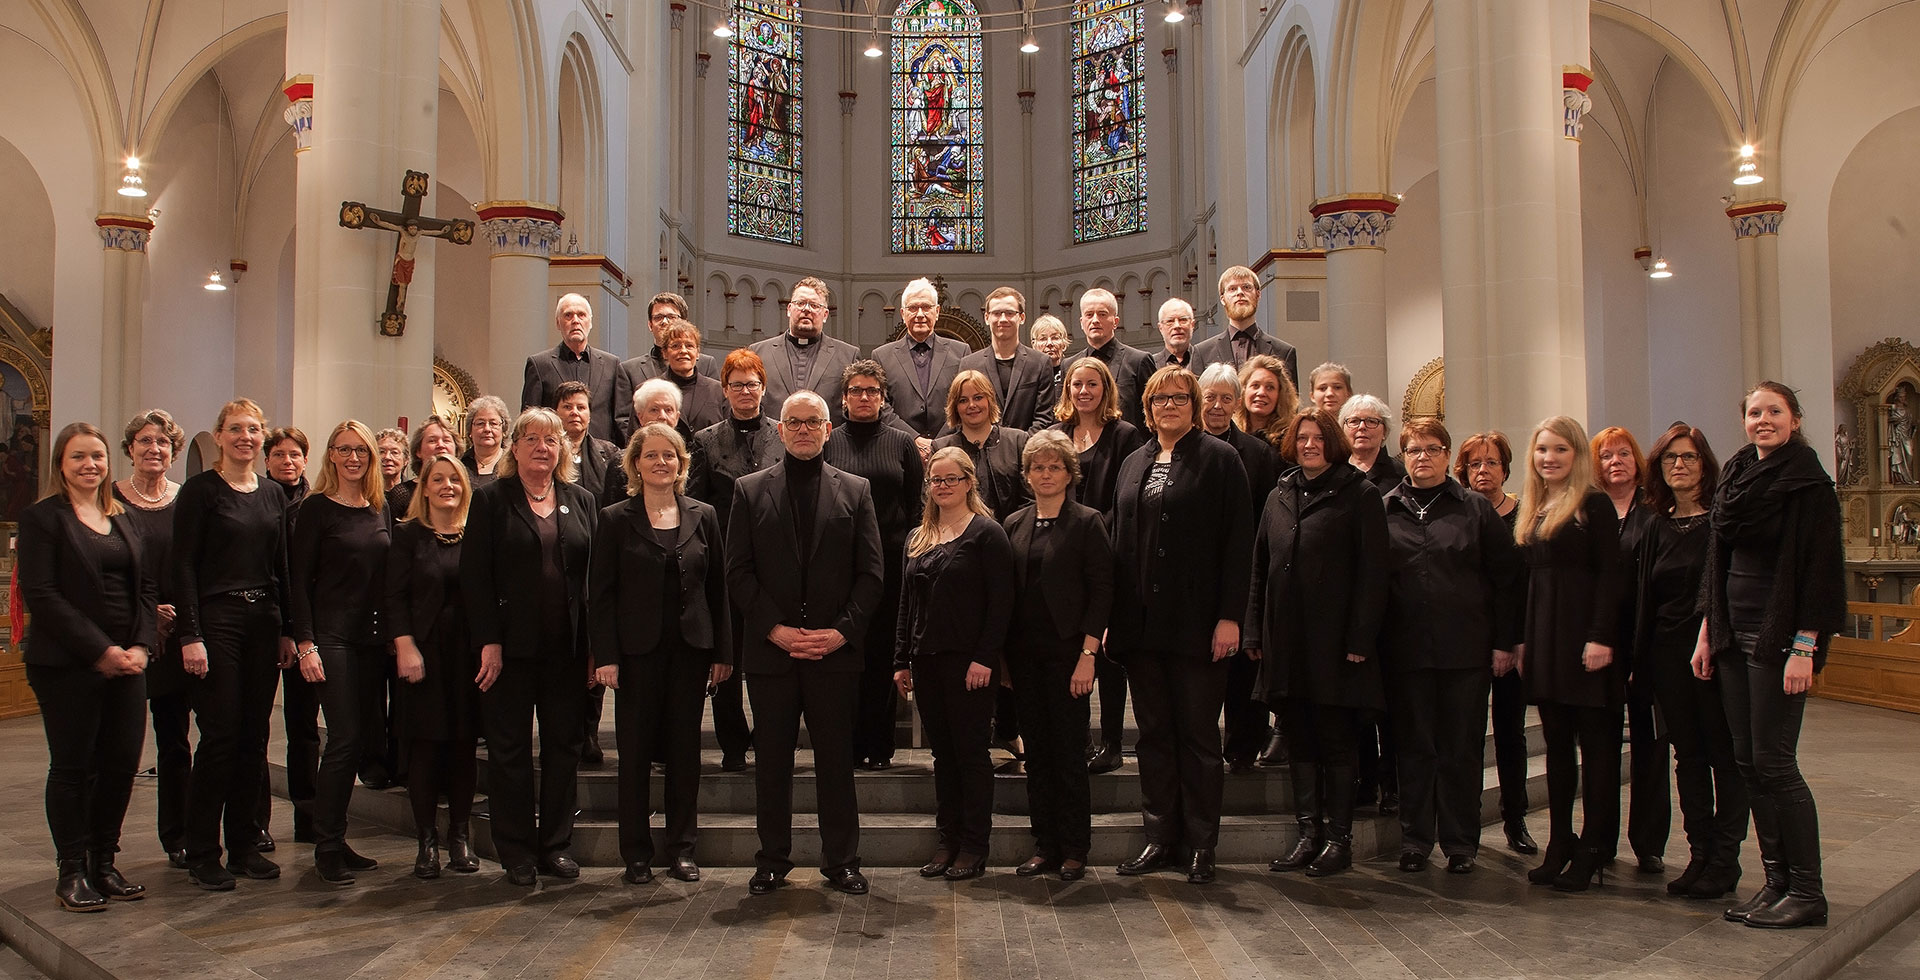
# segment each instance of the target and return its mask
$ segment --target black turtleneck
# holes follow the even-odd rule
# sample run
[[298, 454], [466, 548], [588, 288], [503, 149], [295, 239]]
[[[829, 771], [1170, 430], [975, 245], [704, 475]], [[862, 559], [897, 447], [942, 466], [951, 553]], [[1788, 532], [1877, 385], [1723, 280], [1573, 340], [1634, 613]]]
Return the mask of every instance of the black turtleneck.
[[782, 459], [791, 493], [795, 525], [802, 562], [811, 553], [814, 533], [815, 512], [818, 504], [823, 460], [817, 455], [809, 459], [801, 459], [787, 452]]
[[310, 491], [310, 487], [308, 479], [303, 474], [298, 481], [292, 484], [283, 483], [277, 480], [272, 481], [284, 492], [290, 521], [296, 507], [306, 498]]
[[749, 419], [742, 419], [730, 413], [728, 418], [735, 432], [743, 438], [749, 438], [754, 434], [758, 432], [762, 425], [760, 415]]

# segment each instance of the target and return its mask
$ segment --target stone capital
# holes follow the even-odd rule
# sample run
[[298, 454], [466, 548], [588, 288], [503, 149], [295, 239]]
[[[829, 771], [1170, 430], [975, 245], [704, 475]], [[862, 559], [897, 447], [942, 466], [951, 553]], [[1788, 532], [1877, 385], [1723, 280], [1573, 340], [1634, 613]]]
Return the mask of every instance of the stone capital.
[[1397, 196], [1377, 194], [1352, 194], [1318, 199], [1310, 208], [1315, 236], [1328, 252], [1354, 248], [1384, 248], [1384, 236], [1392, 228], [1393, 215], [1401, 201]]
[[1592, 70], [1580, 65], [1563, 65], [1563, 139], [1579, 142], [1585, 114], [1592, 108], [1592, 101], [1587, 92], [1593, 80]]
[[1737, 240], [1777, 235], [1787, 206], [1785, 202], [1776, 198], [1732, 203], [1726, 210]]
[[145, 252], [155, 222], [143, 216], [104, 213], [96, 216], [96, 224], [106, 250]]
[[314, 83], [312, 75], [296, 75], [283, 82], [283, 92], [289, 100], [289, 105], [283, 112], [283, 118], [292, 129], [295, 137], [295, 154], [307, 152], [311, 149], [313, 137], [313, 99]]
[[494, 201], [477, 204], [475, 210], [480, 220], [477, 237], [488, 245], [492, 256], [512, 255], [550, 259], [555, 253], [560, 240], [560, 226], [564, 219], [564, 213], [549, 205], [526, 201]]

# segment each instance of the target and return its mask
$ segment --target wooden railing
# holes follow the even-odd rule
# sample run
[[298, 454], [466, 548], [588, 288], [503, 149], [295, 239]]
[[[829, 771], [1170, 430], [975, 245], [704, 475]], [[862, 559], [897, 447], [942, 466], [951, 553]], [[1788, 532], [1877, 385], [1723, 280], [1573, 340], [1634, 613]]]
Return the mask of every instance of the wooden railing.
[[1832, 639], [1825, 668], [1816, 680], [1812, 693], [1828, 698], [1920, 713], [1920, 605], [1862, 602], [1848, 602], [1848, 613], [1853, 626], [1848, 635], [1837, 635]]

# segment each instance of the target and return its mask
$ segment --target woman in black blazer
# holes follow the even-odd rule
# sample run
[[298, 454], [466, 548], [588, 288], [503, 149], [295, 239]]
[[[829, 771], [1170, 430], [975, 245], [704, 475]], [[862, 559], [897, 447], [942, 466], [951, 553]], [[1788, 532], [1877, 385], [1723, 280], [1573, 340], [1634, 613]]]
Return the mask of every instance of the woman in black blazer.
[[1078, 458], [1066, 434], [1048, 429], [1031, 436], [1023, 453], [1023, 472], [1036, 501], [1008, 517], [1006, 526], [1013, 553], [1018, 590], [1005, 664], [1023, 731], [1026, 735], [1026, 779], [1031, 827], [1036, 843], [1034, 855], [1015, 869], [1023, 877], [1057, 871], [1065, 882], [1084, 878], [1091, 833], [1090, 797], [1084, 740], [1090, 718], [1087, 697], [1095, 683], [1095, 666], [1112, 605], [1112, 553], [1105, 522], [1097, 511], [1067, 499], [1079, 474]]
[[1183, 844], [1192, 850], [1187, 879], [1195, 884], [1213, 881], [1224, 773], [1220, 724], [1230, 658], [1240, 647], [1240, 620], [1245, 613], [1253, 521], [1245, 470], [1236, 451], [1196, 425], [1201, 398], [1196, 376], [1173, 365], [1156, 371], [1144, 388], [1143, 405], [1156, 438], [1128, 456], [1118, 475], [1113, 533], [1116, 557], [1115, 600], [1108, 646], [1127, 666], [1140, 733], [1138, 747], [1146, 848], [1117, 871], [1135, 876], [1173, 865]]
[[413, 872], [419, 878], [439, 877], [437, 803], [443, 793], [448, 802], [447, 868], [459, 873], [476, 873], [480, 866], [470, 843], [469, 817], [476, 789], [476, 740], [479, 732], [478, 649], [471, 641], [460, 581], [460, 560], [472, 497], [471, 476], [462, 463], [443, 453], [427, 461], [405, 519], [395, 525], [385, 573], [384, 629], [393, 638], [399, 686], [396, 713], [409, 760], [408, 791], [420, 846]]
[[919, 870], [922, 877], [973, 878], [984, 874], [991, 831], [993, 778], [989, 749], [996, 697], [995, 673], [1001, 666], [1014, 599], [1014, 563], [1007, 537], [978, 493], [979, 478], [971, 456], [963, 447], [951, 446], [934, 451], [927, 468], [927, 500], [920, 524], [908, 540], [894, 651], [895, 682], [903, 698], [919, 690], [918, 706], [933, 756], [939, 842], [931, 860]]
[[[513, 884], [531, 887], [538, 873], [569, 879], [578, 877], [578, 865], [569, 854], [577, 794], [576, 780], [584, 737], [585, 691], [591, 680], [585, 618], [587, 565], [598, 512], [589, 493], [573, 482], [572, 461], [560, 419], [551, 409], [531, 408], [518, 417], [508, 456], [500, 463], [498, 479], [474, 495], [461, 555], [461, 588], [474, 644], [479, 645], [483, 727], [488, 746], [488, 786], [495, 848]], [[531, 726], [537, 710], [542, 731], [537, 825]]]
[[636, 430], [621, 458], [631, 497], [603, 509], [594, 537], [588, 577], [591, 645], [598, 683], [616, 690], [620, 846], [627, 882], [638, 885], [652, 880], [653, 844], [649, 825], [651, 762], [661, 758], [666, 764], [665, 802], [668, 873], [682, 881], [698, 881], [701, 873], [693, 858], [697, 829], [700, 734], [706, 690], [731, 676], [734, 658], [721, 532], [715, 508], [684, 495], [690, 458], [682, 437], [672, 426], [655, 422]]
[[109, 459], [105, 435], [94, 425], [78, 421], [63, 428], [53, 444], [55, 492], [23, 512], [18, 531], [18, 577], [22, 598], [33, 618], [25, 650], [26, 676], [40, 704], [50, 757], [46, 791], [46, 810], [58, 860], [57, 900], [70, 912], [100, 911], [110, 899], [143, 898], [144, 887], [127, 882], [114, 867], [121, 829], [144, 740], [144, 671], [155, 640], [155, 588], [142, 563], [141, 541], [110, 492]]

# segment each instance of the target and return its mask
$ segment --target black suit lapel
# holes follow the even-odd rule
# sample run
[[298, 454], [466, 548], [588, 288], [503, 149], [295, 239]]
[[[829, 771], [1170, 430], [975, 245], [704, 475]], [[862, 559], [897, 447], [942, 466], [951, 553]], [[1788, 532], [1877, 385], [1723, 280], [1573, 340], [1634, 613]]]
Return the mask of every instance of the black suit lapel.
[[[59, 511], [59, 521], [69, 541], [69, 550], [80, 560], [79, 564], [86, 570], [93, 588], [92, 595], [97, 597], [102, 590], [104, 581], [101, 571], [96, 562], [91, 560], [93, 553], [82, 535], [92, 533], [72, 510], [69, 505]], [[130, 541], [132, 536], [123, 532], [123, 537]]]

